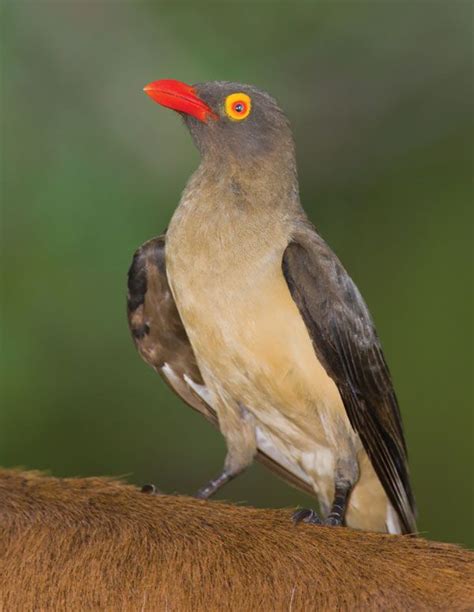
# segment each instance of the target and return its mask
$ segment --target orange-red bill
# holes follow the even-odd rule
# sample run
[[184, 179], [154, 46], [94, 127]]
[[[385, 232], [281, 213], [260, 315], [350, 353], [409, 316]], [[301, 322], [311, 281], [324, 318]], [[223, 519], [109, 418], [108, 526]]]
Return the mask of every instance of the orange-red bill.
[[156, 102], [167, 108], [193, 116], [204, 123], [211, 117], [215, 119], [218, 117], [204, 101], [199, 98], [193, 87], [177, 80], [167, 79], [163, 79], [149, 83], [144, 87], [144, 91]]

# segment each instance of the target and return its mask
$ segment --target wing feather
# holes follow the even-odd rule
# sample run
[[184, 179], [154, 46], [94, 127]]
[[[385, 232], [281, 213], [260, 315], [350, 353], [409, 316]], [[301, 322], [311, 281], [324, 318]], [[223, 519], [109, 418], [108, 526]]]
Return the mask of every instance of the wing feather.
[[358, 434], [391, 503], [397, 512], [406, 533], [416, 531], [414, 498], [411, 489], [408, 470], [406, 448], [400, 412], [390, 375], [375, 328], [366, 305], [357, 288], [333, 252], [311, 227], [305, 226], [298, 231], [284, 253], [282, 268], [292, 296], [300, 311], [312, 340], [315, 352], [327, 371], [338, 387], [350, 422]]

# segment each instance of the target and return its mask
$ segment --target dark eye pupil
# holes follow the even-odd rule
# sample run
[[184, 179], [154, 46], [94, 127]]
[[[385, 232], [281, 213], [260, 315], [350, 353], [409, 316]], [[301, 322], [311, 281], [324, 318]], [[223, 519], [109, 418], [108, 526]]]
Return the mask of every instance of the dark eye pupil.
[[243, 111], [244, 109], [244, 107], [242, 103], [237, 103], [234, 108], [235, 111], [239, 113]]

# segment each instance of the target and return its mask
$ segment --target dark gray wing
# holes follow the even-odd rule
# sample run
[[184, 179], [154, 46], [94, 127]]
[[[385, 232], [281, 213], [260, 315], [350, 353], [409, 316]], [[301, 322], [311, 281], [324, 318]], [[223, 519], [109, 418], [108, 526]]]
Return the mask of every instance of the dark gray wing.
[[407, 462], [407, 454], [399, 408], [390, 375], [374, 325], [366, 305], [357, 288], [333, 252], [311, 227], [305, 226], [296, 234], [284, 253], [282, 268], [292, 296], [300, 311], [312, 340], [317, 356], [339, 389], [349, 420], [358, 434], [390, 501], [397, 513], [405, 533], [416, 532], [414, 497], [411, 490]]
[[[165, 256], [165, 236], [161, 235], [143, 244], [135, 253], [128, 275], [128, 290], [127, 309], [129, 325], [133, 340], [142, 358], [155, 369], [170, 387], [191, 407], [204, 415], [206, 419], [219, 429], [218, 419], [215, 411], [205, 399], [206, 389], [192, 348], [179, 314], [167, 280]], [[262, 451], [258, 450], [256, 458], [282, 478], [297, 488], [309, 494], [314, 494], [312, 487], [282, 466]]]

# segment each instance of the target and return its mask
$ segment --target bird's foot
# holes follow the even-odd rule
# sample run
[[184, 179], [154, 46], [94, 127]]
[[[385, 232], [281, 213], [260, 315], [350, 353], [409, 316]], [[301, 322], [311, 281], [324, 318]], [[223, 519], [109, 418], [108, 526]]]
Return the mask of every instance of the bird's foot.
[[212, 486], [211, 484], [207, 484], [199, 489], [196, 494], [195, 497], [199, 499], [207, 499], [211, 497], [217, 489], [217, 488]]
[[150, 495], [157, 495], [161, 494], [161, 492], [154, 484], [150, 483], [145, 483], [141, 488], [141, 492]]
[[333, 515], [332, 513], [327, 516], [323, 522], [324, 525], [331, 526], [343, 526], [343, 518], [337, 515]]
[[343, 526], [343, 520], [339, 515], [331, 513], [324, 519], [322, 520], [317, 513], [313, 509], [304, 509], [297, 510], [292, 516], [292, 520], [295, 525], [301, 522], [312, 524], [322, 525], [327, 526]]
[[324, 524], [319, 516], [314, 510], [310, 509], [303, 508], [295, 512], [292, 516], [292, 520], [295, 525], [301, 522], [312, 524], [317, 524], [319, 525]]

